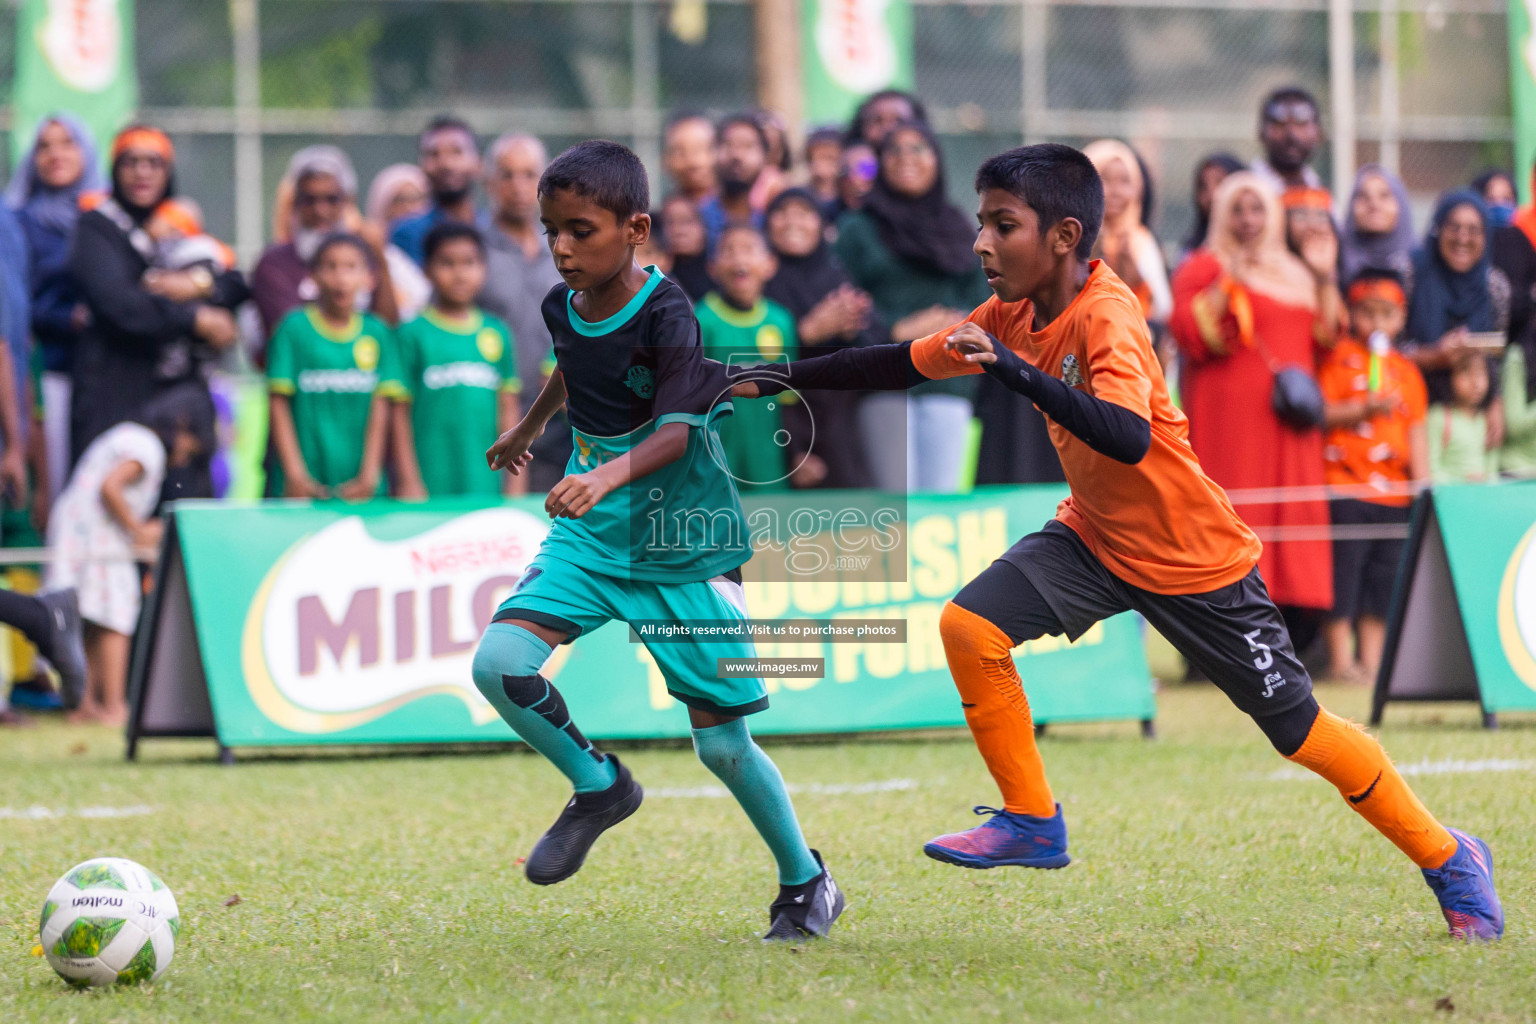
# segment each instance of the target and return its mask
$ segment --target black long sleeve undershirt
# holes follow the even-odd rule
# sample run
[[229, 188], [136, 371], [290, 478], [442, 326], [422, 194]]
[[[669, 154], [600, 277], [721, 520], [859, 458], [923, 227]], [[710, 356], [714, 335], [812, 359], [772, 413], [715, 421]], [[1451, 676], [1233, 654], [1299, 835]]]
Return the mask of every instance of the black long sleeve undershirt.
[[994, 338], [993, 345], [997, 362], [981, 364], [988, 374], [1010, 389], [1032, 400], [1041, 411], [1097, 452], [1125, 464], [1138, 464], [1150, 449], [1151, 423], [1130, 410], [1069, 386], [1060, 379], [1039, 371]]
[[[761, 395], [773, 395], [791, 388], [798, 391], [819, 390], [887, 391], [908, 389], [929, 380], [915, 368], [910, 355], [910, 342], [838, 350], [825, 355], [793, 361], [787, 364], [752, 366], [749, 376], [757, 384]], [[734, 371], [734, 376], [743, 377], [742, 371]]]
[[[1136, 464], [1144, 458], [1151, 445], [1150, 421], [1123, 407], [1078, 390], [1028, 364], [996, 339], [992, 340], [998, 361], [981, 365], [986, 372], [1010, 389], [1033, 401], [1040, 410], [1098, 453], [1126, 464]], [[783, 365], [755, 368], [750, 376], [764, 396], [787, 390], [906, 390], [929, 379], [912, 364], [910, 342], [844, 350]]]

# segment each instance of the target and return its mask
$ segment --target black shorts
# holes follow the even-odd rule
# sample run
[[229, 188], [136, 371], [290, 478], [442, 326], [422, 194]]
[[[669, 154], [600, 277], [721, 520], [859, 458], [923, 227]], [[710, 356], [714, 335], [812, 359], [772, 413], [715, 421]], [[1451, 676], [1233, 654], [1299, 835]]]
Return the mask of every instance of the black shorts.
[[1275, 715], [1307, 702], [1312, 692], [1311, 679], [1295, 655], [1288, 633], [1256, 567], [1241, 580], [1209, 593], [1165, 596], [1132, 586], [1112, 574], [1069, 527], [1052, 520], [1040, 532], [1026, 536], [959, 592], [954, 603], [997, 624], [1015, 645], [1046, 634], [1064, 634], [1074, 641], [1095, 623], [1125, 610], [1136, 610], [1246, 713], [1258, 717]]
[[[1405, 542], [1404, 538], [1386, 539], [1334, 540], [1333, 545], [1334, 585], [1335, 601], [1331, 616], [1352, 620], [1363, 614], [1385, 619], [1388, 615], [1400, 559]], [[1353, 499], [1334, 499], [1331, 503], [1331, 520], [1334, 525], [1357, 525], [1382, 526], [1398, 524], [1406, 526], [1409, 521], [1410, 507], [1385, 505]]]

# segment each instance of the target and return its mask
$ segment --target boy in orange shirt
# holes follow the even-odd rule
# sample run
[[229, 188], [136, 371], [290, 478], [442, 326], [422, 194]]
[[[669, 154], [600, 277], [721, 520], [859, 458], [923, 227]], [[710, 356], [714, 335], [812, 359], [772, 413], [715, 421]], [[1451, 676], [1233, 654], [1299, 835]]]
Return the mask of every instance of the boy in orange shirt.
[[[1408, 523], [1413, 484], [1426, 482], [1430, 474], [1426, 430], [1427, 392], [1420, 370], [1392, 346], [1406, 324], [1406, 296], [1399, 277], [1389, 272], [1365, 271], [1350, 284], [1347, 297], [1352, 332], [1331, 349], [1317, 376], [1325, 399], [1325, 460], [1327, 482], [1333, 490], [1332, 524], [1360, 528], [1367, 533]], [[1371, 537], [1334, 539], [1334, 608], [1324, 627], [1333, 678], [1374, 680], [1382, 653], [1386, 621], [1403, 543], [1402, 538]], [[1358, 629], [1358, 661], [1351, 647], [1353, 630]]]
[[1102, 262], [1088, 260], [1103, 215], [1103, 185], [1088, 158], [1070, 147], [1048, 144], [1017, 148], [986, 161], [977, 173], [980, 230], [974, 247], [994, 295], [961, 324], [914, 342], [847, 350], [782, 366], [752, 368], [755, 380], [734, 386], [740, 398], [792, 389], [903, 389], [923, 381], [983, 371], [1035, 403], [1045, 415], [1072, 492], [1043, 530], [1025, 537], [962, 589], [941, 615], [940, 631], [968, 724], [1004, 799], [984, 825], [929, 841], [923, 852], [936, 859], [972, 868], [1019, 865], [1054, 869], [1068, 864], [1065, 822], [1046, 779], [1026, 699], [1010, 649], [1045, 634], [1079, 637], [1097, 621], [1130, 608], [1141, 613], [1257, 723], [1280, 753], [1334, 783], [1351, 806], [1417, 863], [1439, 900], [1453, 937], [1493, 939], [1502, 935], [1503, 915], [1492, 883], [1490, 851], [1481, 839], [1443, 827], [1421, 804], [1373, 737], [1320, 707], [1256, 566], [1261, 544], [1204, 472], [1187, 441], [1187, 420], [1172, 402], [1135, 296]]

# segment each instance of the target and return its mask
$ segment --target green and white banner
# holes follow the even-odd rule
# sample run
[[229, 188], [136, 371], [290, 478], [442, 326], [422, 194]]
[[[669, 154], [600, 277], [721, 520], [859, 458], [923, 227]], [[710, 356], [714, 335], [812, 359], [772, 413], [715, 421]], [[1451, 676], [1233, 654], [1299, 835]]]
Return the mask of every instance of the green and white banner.
[[1531, 177], [1536, 156], [1536, 36], [1533, 32], [1536, 22], [1536, 0], [1509, 0], [1508, 35], [1510, 52], [1511, 106], [1514, 126], [1515, 164], [1515, 177], [1522, 201], [1531, 202]]
[[71, 112], [85, 122], [103, 151], [113, 136], [128, 120], [137, 106], [137, 84], [134, 54], [133, 0], [23, 0], [17, 20], [15, 78], [12, 102], [12, 154], [18, 157], [30, 142], [38, 123], [52, 113]]
[[1536, 482], [1437, 487], [1417, 500], [1389, 622], [1386, 651], [1376, 687], [1372, 721], [1378, 723], [1387, 701], [1477, 700], [1488, 717], [1504, 711], [1536, 710]]
[[912, 12], [909, 0], [802, 0], [802, 66], [805, 119], [811, 125], [846, 122], [864, 96], [884, 88], [910, 88], [912, 84]]
[[[448, 500], [423, 504], [179, 503], [155, 594], [139, 632], [133, 667], [134, 718], [130, 736], [215, 735], [224, 746], [508, 741], [514, 737], [472, 685], [470, 663], [481, 630], [537, 550], [548, 528], [540, 500], [523, 499], [492, 507]], [[1064, 487], [997, 489], [968, 496], [910, 498], [905, 526], [907, 582], [852, 580], [830, 571], [792, 582], [750, 582], [745, 586], [752, 619], [902, 619], [907, 623], [907, 642], [758, 643], [758, 656], [825, 660], [825, 678], [769, 679], [771, 709], [753, 718], [755, 732], [806, 734], [964, 725], [939, 638], [938, 621], [944, 602], [1016, 538], [1051, 519]], [[1016, 654], [1037, 721], [1153, 718], [1155, 705], [1136, 621], [1122, 615], [1097, 626], [1075, 644], [1042, 637]], [[544, 672], [558, 683], [587, 735], [602, 739], [687, 736], [687, 715], [669, 694], [651, 656], [623, 624], [612, 623], [557, 650]]]

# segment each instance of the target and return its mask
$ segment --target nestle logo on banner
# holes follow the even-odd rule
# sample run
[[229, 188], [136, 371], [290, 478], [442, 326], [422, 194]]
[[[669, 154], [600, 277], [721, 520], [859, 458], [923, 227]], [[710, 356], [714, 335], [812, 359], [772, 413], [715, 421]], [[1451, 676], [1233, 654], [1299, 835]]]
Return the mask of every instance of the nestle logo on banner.
[[526, 566], [538, 549], [537, 541], [530, 549], [527, 537], [512, 536], [430, 544], [411, 550], [411, 562], [413, 577], [484, 568], [503, 568], [507, 566]]
[[354, 727], [421, 697], [440, 692], [462, 699], [477, 724], [495, 719], [495, 712], [473, 686], [469, 665], [481, 631], [538, 549], [548, 525], [538, 517], [509, 507], [466, 513], [416, 536], [384, 541], [370, 534], [367, 523], [386, 524], [390, 517], [368, 520], [351, 515], [299, 541], [270, 571], [248, 613], [242, 649], [246, 681], [254, 700], [270, 720], [296, 732], [327, 732]]

